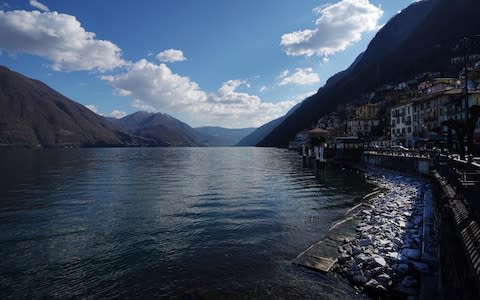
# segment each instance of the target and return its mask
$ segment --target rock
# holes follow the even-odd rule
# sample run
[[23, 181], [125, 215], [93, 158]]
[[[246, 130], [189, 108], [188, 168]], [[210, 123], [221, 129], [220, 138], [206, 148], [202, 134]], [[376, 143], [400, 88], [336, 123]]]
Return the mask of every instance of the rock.
[[378, 294], [384, 294], [388, 291], [387, 290], [382, 284], [378, 284], [375, 288], [375, 292]]
[[366, 288], [374, 288], [378, 285], [379, 285], [378, 281], [374, 279], [372, 279], [368, 281], [365, 285]]
[[359, 254], [363, 252], [363, 251], [360, 247], [352, 246], [351, 254], [354, 256]]
[[374, 279], [371, 279], [365, 284], [365, 288], [372, 293], [379, 295], [383, 294], [387, 292], [387, 290], [384, 286]]
[[393, 241], [394, 244], [400, 247], [401, 246], [403, 245], [403, 241], [402, 240], [398, 238], [394, 238]]
[[378, 255], [374, 255], [376, 256], [373, 256], [372, 263], [373, 267], [386, 267], [387, 265], [387, 263], [384, 258]]
[[388, 274], [384, 273], [381, 274], [377, 276], [376, 275], [376, 280], [380, 282], [386, 284], [384, 283], [388, 283], [391, 279], [391, 278]]
[[354, 283], [363, 285], [367, 282], [367, 278], [364, 275], [362, 271], [360, 271], [360, 272], [354, 275], [351, 279]]
[[370, 271], [373, 277], [374, 276], [375, 276], [384, 272], [384, 268], [382, 267], [376, 267], [371, 269], [370, 270]]
[[379, 245], [383, 246], [387, 245], [391, 243], [389, 240], [385, 239], [380, 239], [379, 241]]
[[347, 253], [342, 253], [337, 259], [340, 264], [343, 264], [351, 259], [350, 255], [346, 254]]
[[365, 238], [360, 240], [359, 241], [359, 246], [365, 247], [370, 245], [371, 243], [371, 241], [369, 239]]
[[358, 255], [355, 258], [355, 262], [356, 264], [368, 262], [371, 258], [372, 257], [366, 254], [362, 253]]

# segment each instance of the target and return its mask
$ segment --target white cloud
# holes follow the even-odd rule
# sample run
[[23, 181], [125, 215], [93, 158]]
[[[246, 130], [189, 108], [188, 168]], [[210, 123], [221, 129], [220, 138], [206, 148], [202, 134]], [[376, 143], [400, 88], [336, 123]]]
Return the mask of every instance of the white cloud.
[[114, 110], [108, 114], [108, 116], [119, 119], [124, 117], [128, 114], [125, 112], [117, 110]]
[[92, 104], [88, 105], [85, 105], [85, 107], [86, 107], [95, 113], [99, 114], [98, 113], [98, 107], [96, 105]]
[[208, 96], [199, 88], [198, 84], [192, 81], [187, 77], [183, 77], [174, 73], [164, 64], [157, 65], [143, 59], [131, 65], [127, 72], [118, 75], [102, 76], [101, 78], [107, 81], [116, 88], [119, 95], [126, 96], [131, 96], [138, 100], [135, 105], [140, 106], [143, 102], [147, 103], [159, 111], [175, 109], [179, 107], [191, 106], [195, 103], [205, 101]]
[[282, 35], [281, 40], [281, 45], [288, 56], [328, 56], [340, 51], [344, 50], [350, 45], [360, 40], [362, 33], [367, 32], [375, 31], [379, 29], [378, 21], [383, 14], [383, 10], [370, 3], [369, 0], [342, 0], [334, 4], [331, 4], [315, 8], [314, 11], [318, 16], [313, 29], [307, 29], [293, 32]]
[[281, 86], [289, 84], [308, 85], [320, 82], [320, 79], [317, 73], [314, 72], [312, 68], [297, 68], [295, 72], [291, 74], [288, 70], [284, 70], [278, 77], [279, 83], [277, 83]]
[[40, 1], [33, 0], [29, 0], [29, 4], [34, 7], [42, 11], [49, 11], [49, 8], [45, 5], [39, 2]]
[[184, 61], [187, 59], [186, 58], [181, 50], [172, 49], [168, 49], [157, 54], [156, 57], [160, 62], [179, 62]]
[[11, 53], [22, 52], [44, 57], [51, 60], [53, 69], [59, 71], [96, 70], [103, 72], [127, 64], [121, 57], [121, 49], [110, 41], [96, 39], [95, 33], [85, 31], [81, 24], [74, 16], [52, 12], [26, 11], [15, 10], [17, 11], [0, 11], [0, 49], [4, 49]]
[[174, 115], [179, 114], [188, 115], [190, 119], [184, 121], [202, 124], [215, 124], [230, 127], [258, 126], [282, 115], [297, 102], [292, 100], [273, 103], [263, 102], [258, 96], [239, 91], [243, 86], [247, 88], [248, 82], [240, 80], [230, 80], [224, 83], [216, 92], [210, 93], [205, 92], [191, 79], [174, 73], [164, 64], [155, 64], [143, 59], [131, 65], [127, 71], [121, 74], [100, 77], [116, 88], [118, 94], [132, 97], [134, 99], [132, 105], [136, 108], [149, 111], [162, 112]]
[[262, 93], [268, 90], [268, 87], [264, 85], [260, 87], [259, 92]]

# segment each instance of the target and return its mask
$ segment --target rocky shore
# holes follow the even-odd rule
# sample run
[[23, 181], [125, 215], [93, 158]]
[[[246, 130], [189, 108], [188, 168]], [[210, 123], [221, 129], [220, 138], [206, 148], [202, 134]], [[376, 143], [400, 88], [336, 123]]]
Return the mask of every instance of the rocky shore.
[[368, 178], [384, 191], [363, 205], [357, 216], [358, 222], [356, 238], [350, 240], [346, 239], [343, 245], [338, 247], [339, 255], [335, 270], [345, 276], [356, 286], [362, 288], [371, 295], [415, 299], [419, 296], [419, 286], [421, 274], [429, 272], [429, 267], [422, 259], [424, 195], [431, 188], [426, 181], [420, 179], [391, 173], [387, 174], [376, 171], [368, 171]]

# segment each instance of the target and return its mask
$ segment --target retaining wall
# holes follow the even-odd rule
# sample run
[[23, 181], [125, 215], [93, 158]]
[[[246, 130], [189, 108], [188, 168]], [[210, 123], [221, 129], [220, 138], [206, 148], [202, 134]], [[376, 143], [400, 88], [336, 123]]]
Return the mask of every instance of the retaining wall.
[[405, 172], [419, 174], [426, 176], [430, 175], [430, 170], [432, 165], [432, 161], [427, 158], [422, 158], [407, 156], [397, 156], [377, 154], [364, 153], [361, 157], [362, 162], [367, 164], [389, 169]]

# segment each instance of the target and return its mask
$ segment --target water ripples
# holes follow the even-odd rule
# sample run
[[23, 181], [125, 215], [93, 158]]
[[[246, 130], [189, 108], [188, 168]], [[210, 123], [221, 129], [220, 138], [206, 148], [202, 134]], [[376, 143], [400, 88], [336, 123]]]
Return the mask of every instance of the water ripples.
[[329, 168], [325, 180], [318, 180], [311, 171], [302, 169], [299, 156], [286, 150], [255, 148], [156, 148], [150, 149], [69, 149], [4, 152], [0, 157], [0, 163], [5, 171], [1, 176], [0, 197], [0, 298], [133, 297], [234, 296], [259, 297], [266, 296], [316, 298], [326, 294], [356, 296], [345, 282], [302, 270], [289, 264], [297, 254], [322, 237], [332, 223], [370, 189], [359, 175]]

